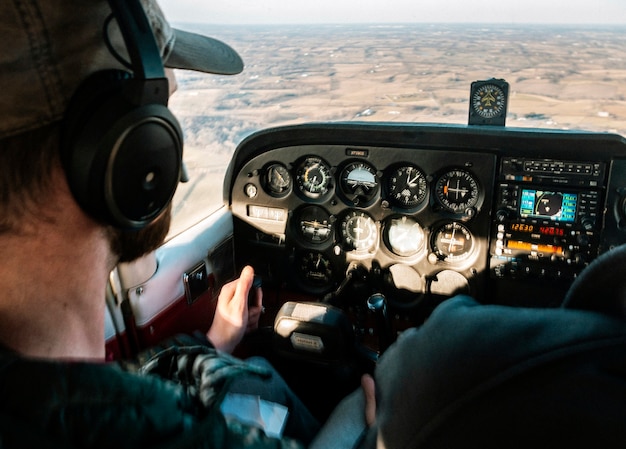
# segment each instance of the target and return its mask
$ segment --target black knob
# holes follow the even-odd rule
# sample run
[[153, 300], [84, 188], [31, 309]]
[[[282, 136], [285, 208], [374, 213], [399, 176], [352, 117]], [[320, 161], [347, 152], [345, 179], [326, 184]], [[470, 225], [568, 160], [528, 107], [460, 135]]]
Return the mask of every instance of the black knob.
[[509, 211], [505, 209], [500, 209], [496, 211], [496, 218], [498, 222], [503, 222], [508, 219], [510, 218], [510, 211]]
[[583, 227], [586, 231], [590, 231], [593, 230], [595, 223], [593, 219], [589, 217], [582, 217], [581, 219], [581, 223]]
[[367, 308], [374, 313], [379, 335], [379, 349], [380, 353], [384, 352], [389, 346], [393, 340], [390, 323], [387, 310], [387, 301], [384, 295], [380, 293], [375, 293], [367, 299]]

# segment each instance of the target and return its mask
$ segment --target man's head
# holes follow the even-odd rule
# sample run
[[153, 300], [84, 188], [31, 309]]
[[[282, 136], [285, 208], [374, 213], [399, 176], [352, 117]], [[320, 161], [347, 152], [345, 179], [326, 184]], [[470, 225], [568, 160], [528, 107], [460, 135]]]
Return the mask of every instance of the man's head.
[[[54, 169], [62, 166], [66, 173], [70, 172], [63, 147], [67, 135], [82, 131], [86, 127], [81, 121], [71, 120], [73, 127], [67, 132], [67, 110], [81, 84], [95, 73], [112, 70], [123, 78], [137, 69], [134, 58], [130, 56], [109, 2], [102, 0], [7, 0], [0, 3], [0, 34], [4, 42], [10, 42], [0, 54], [0, 107], [3, 111], [0, 124], [0, 233], [18, 229], [20, 222], [35, 211], [45, 196], [47, 181]], [[237, 74], [244, 68], [241, 59], [231, 48], [216, 40], [170, 28], [154, 0], [140, 0], [166, 66], [222, 74]], [[110, 230], [113, 248], [117, 250], [146, 233], [153, 236], [150, 240], [159, 240], [158, 236], [167, 232], [169, 207], [156, 222], [164, 231], [155, 232], [155, 228], [144, 230]], [[83, 191], [92, 176], [82, 173], [81, 161], [71, 172], [69, 183], [79, 203], [99, 221], [103, 218], [84, 206]], [[102, 172], [116, 166], [111, 160], [123, 153], [131, 153], [146, 140], [140, 135], [125, 146], [113, 142], [109, 159], [104, 159]], [[132, 169], [132, 160], [151, 160], [151, 150], [162, 142], [158, 135], [139, 159], [127, 158], [124, 165]], [[103, 118], [96, 118], [89, 126], [111, 119], [115, 120], [118, 112], [105, 111]], [[147, 170], [143, 178], [148, 184], [160, 170]], [[81, 160], [82, 138], [71, 143]], [[126, 201], [127, 186], [123, 183], [117, 190], [119, 197]], [[135, 249], [121, 258], [127, 260], [144, 251]], [[173, 156], [167, 153], [162, 168], [168, 168]], [[89, 180], [86, 184], [74, 183], [77, 171], [78, 176]], [[136, 195], [131, 194], [127, 207], [133, 209]], [[109, 176], [102, 184], [111, 189]], [[115, 0], [122, 8], [126, 2]], [[150, 250], [155, 245], [149, 244], [144, 250]], [[95, 138], [96, 144], [105, 139]], [[77, 116], [89, 115], [81, 111]], [[133, 123], [129, 129], [136, 129]]]
[[[98, 71], [111, 69], [128, 70], [129, 57], [118, 26], [112, 15], [111, 7], [106, 0], [6, 0], [0, 3], [0, 36], [5, 44], [0, 55], [0, 84], [3, 90], [0, 99], [0, 107], [3, 112], [0, 124], [0, 139], [57, 122], [63, 118], [71, 98], [78, 87], [88, 76]], [[166, 67], [192, 70], [226, 75], [239, 73], [243, 68], [243, 62], [237, 53], [225, 44], [217, 40], [172, 28], [164, 17], [155, 0], [141, 0]]]

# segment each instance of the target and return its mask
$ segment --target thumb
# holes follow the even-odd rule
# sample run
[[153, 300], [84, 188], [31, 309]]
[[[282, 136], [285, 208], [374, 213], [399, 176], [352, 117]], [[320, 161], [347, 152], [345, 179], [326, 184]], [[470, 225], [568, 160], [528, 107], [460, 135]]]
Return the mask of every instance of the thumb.
[[242, 271], [236, 287], [235, 296], [240, 299], [244, 299], [247, 306], [247, 300], [248, 294], [253, 282], [254, 276], [254, 269], [250, 266], [245, 266]]

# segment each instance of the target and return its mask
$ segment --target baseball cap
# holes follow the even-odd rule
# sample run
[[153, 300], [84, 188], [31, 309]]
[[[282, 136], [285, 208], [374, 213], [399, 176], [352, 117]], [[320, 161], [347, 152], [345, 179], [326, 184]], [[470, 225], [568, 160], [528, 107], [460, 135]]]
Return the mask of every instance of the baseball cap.
[[[1, 0], [0, 5], [0, 80], [0, 139], [25, 132], [61, 120], [75, 90], [83, 80], [96, 71], [108, 69], [128, 70], [112, 53], [105, 43], [107, 39], [122, 60], [129, 61], [123, 39], [115, 20], [106, 20], [113, 13], [106, 0]], [[226, 44], [214, 38], [173, 28], [169, 24], [155, 0], [141, 0], [166, 67], [227, 75], [240, 73], [243, 69], [243, 61], [236, 51]]]

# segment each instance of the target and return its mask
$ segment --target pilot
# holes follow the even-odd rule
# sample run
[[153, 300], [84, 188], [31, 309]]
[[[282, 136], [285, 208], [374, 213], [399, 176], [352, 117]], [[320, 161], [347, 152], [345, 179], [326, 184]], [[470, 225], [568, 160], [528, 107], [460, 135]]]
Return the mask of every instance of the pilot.
[[[0, 357], [0, 447], [17, 447], [298, 447], [309, 440], [319, 425], [269, 366], [244, 362], [228, 355], [247, 329], [257, 326], [261, 297], [248, 309], [247, 299], [253, 280], [253, 269], [245, 267], [239, 279], [222, 287], [212, 328], [191, 346], [172, 346], [131, 373], [104, 361], [105, 290], [111, 270], [120, 262], [133, 260], [159, 247], [168, 231], [170, 214], [167, 194], [164, 208], [144, 223], [126, 209], [127, 191], [122, 192], [121, 206], [116, 204], [104, 213], [87, 205], [93, 198], [76, 197], [84, 193], [69, 184], [89, 175], [72, 165], [76, 159], [80, 168], [87, 147], [96, 145], [99, 125], [116, 114], [110, 111], [94, 122], [83, 121], [102, 100], [136, 84], [127, 82], [129, 69], [141, 68], [130, 49], [127, 55], [111, 4], [104, 0], [3, 0], [0, 4], [0, 86]], [[172, 29], [153, 0], [115, 0], [118, 6], [135, 4], [144, 10], [150, 26], [137, 26], [140, 33], [151, 27], [151, 43], [169, 67], [224, 74], [238, 74], [244, 66], [236, 52], [218, 40]], [[271, 438], [254, 428], [225, 419], [216, 408], [227, 384], [243, 393], [248, 388], [290, 407], [284, 439]], [[129, 135], [145, 126], [158, 129], [177, 148], [178, 131], [166, 112], [167, 90], [159, 80], [154, 87], [134, 90], [139, 105], [145, 96], [158, 119], [141, 119]], [[115, 155], [144, 146], [144, 135], [128, 143], [123, 139]], [[149, 153], [163, 144], [159, 138], [142, 150]], [[145, 179], [147, 191], [155, 186], [152, 174]], [[70, 102], [76, 102], [80, 112], [69, 115]], [[154, 73], [154, 59], [142, 63]], [[146, 214], [152, 213], [152, 202], [147, 203]], [[80, 85], [83, 97], [75, 99]]]

